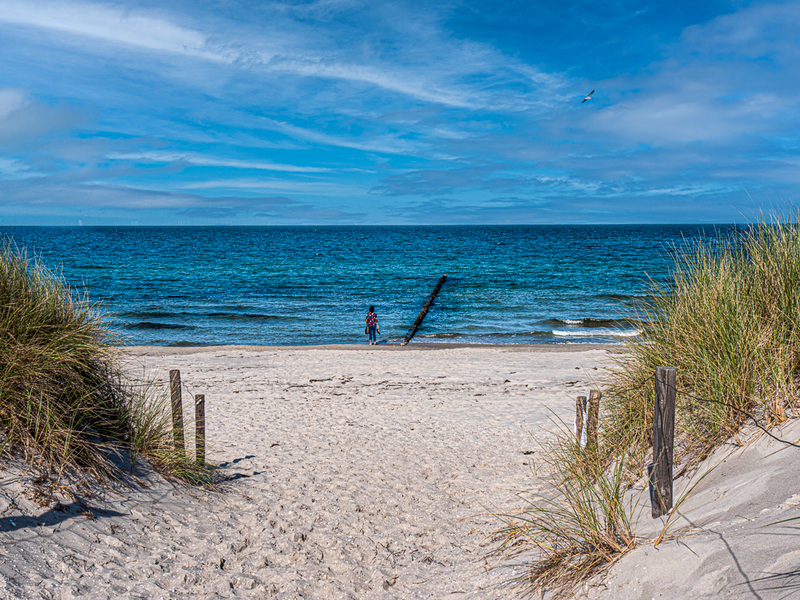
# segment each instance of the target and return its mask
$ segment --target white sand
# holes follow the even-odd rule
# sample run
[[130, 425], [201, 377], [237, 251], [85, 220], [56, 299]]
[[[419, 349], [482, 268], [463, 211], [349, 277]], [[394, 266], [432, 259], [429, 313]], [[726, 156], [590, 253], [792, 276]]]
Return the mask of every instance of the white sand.
[[[691, 480], [677, 480], [675, 487], [676, 500], [690, 485], [697, 484], [679, 511], [679, 516], [669, 530], [680, 535], [675, 540], [662, 542], [659, 546], [645, 545], [622, 557], [585, 597], [596, 599], [634, 600], [656, 598], [662, 600], [702, 599], [713, 600], [787, 600], [800, 598], [800, 519], [800, 504], [800, 449], [782, 444], [763, 435], [741, 447], [726, 443], [706, 460]], [[663, 527], [666, 518], [652, 520], [647, 499], [644, 504], [645, 512], [635, 531], [641, 536], [655, 538]], [[800, 420], [795, 419], [772, 431], [778, 437], [795, 443], [800, 437]], [[739, 436], [743, 439], [760, 433], [751, 427]]]
[[[125, 349], [130, 374], [157, 373], [165, 389], [168, 369], [180, 368], [186, 388], [184, 407], [189, 415], [191, 393], [206, 394], [210, 460], [221, 465], [220, 472], [229, 479], [218, 495], [172, 485], [153, 473], [141, 472], [149, 487], [88, 492], [81, 485], [75, 488], [79, 501], [64, 498], [60, 506], [40, 497], [19, 463], [6, 464], [0, 484], [0, 599], [223, 598], [333, 599], [338, 598], [514, 598], [517, 592], [498, 585], [512, 571], [486, 571], [487, 535], [499, 525], [488, 512], [519, 508], [513, 491], [538, 486], [530, 466], [540, 442], [554, 430], [553, 416], [571, 421], [575, 395], [585, 394], [613, 358], [613, 349], [600, 347], [497, 348], [420, 347], [400, 347]], [[682, 509], [678, 525], [696, 528], [656, 547], [644, 545], [618, 560], [605, 579], [591, 582], [575, 596], [598, 600], [679, 599], [768, 600], [800, 598], [800, 522], [773, 523], [800, 516], [799, 451], [763, 438], [742, 448], [722, 447], [703, 467], [718, 466], [701, 482]], [[654, 536], [663, 521], [650, 519], [646, 498], [636, 532], [641, 536]], [[775, 432], [792, 441], [800, 436], [800, 419]]]
[[159, 375], [164, 386], [169, 369], [180, 369], [186, 387], [184, 407], [190, 413], [189, 393], [206, 395], [209, 457], [230, 480], [220, 494], [193, 493], [150, 475], [151, 487], [126, 492], [127, 499], [112, 492], [61, 508], [42, 507], [21, 492], [33, 489], [11, 468], [0, 488], [0, 598], [480, 598], [510, 598], [508, 589], [491, 587], [510, 573], [487, 572], [483, 561], [488, 533], [499, 525], [486, 511], [516, 507], [513, 491], [536, 485], [530, 466], [539, 443], [554, 429], [553, 415], [571, 422], [575, 396], [586, 393], [612, 357], [612, 349], [601, 347], [500, 348], [496, 347], [420, 349], [409, 347], [279, 349], [234, 347], [202, 349], [127, 348], [128, 371], [136, 376], [144, 368]]

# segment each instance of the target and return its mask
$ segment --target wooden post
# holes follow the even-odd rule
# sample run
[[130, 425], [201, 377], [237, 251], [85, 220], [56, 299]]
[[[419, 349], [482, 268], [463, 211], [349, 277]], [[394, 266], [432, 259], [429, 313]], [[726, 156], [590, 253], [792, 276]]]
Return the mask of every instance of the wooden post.
[[205, 463], [205, 400], [204, 395], [195, 395], [195, 420], [196, 434], [195, 439], [196, 461], [202, 467]]
[[588, 401], [586, 430], [587, 438], [587, 448], [597, 449], [598, 440], [598, 431], [599, 405], [602, 395], [600, 391], [591, 389]]
[[407, 345], [416, 332], [417, 329], [422, 322], [435, 298], [439, 292], [447, 277], [445, 273], [440, 279], [412, 325], [409, 329], [400, 345]]
[[655, 374], [655, 400], [653, 446], [653, 463], [650, 476], [651, 510], [652, 517], [656, 518], [668, 513], [673, 507], [673, 467], [676, 384], [676, 367], [657, 367]]
[[575, 432], [577, 442], [580, 446], [582, 441], [584, 415], [584, 411], [586, 410], [587, 402], [587, 396], [578, 396], [576, 400]]
[[174, 439], [175, 449], [181, 456], [185, 455], [183, 419], [181, 389], [181, 379], [179, 370], [170, 370], [170, 383]]

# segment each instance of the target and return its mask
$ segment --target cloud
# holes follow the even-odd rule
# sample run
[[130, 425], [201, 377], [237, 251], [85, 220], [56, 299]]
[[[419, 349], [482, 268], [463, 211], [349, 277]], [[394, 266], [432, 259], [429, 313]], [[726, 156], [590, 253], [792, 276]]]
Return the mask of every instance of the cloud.
[[796, 38], [797, 34], [797, 24], [800, 20], [800, 3], [790, 1], [778, 3], [766, 3], [752, 6], [734, 13], [720, 16], [705, 24], [688, 27], [682, 37], [682, 42], [703, 57], [718, 57], [731, 56], [758, 59], [766, 58], [772, 61], [788, 62], [797, 58], [800, 53]]
[[13, 158], [0, 157], [0, 176], [1, 180], [6, 180], [25, 179], [42, 175], [35, 172], [27, 165], [21, 161]]
[[[361, 23], [362, 31], [352, 33], [353, 40], [339, 38], [324, 21], [308, 23], [290, 20], [276, 12], [270, 15], [272, 23], [257, 30], [251, 26], [220, 20], [215, 29], [206, 32], [179, 24], [165, 12], [83, 2], [29, 2], [18, 0], [3, 0], [0, 4], [0, 23], [36, 28], [135, 49], [202, 60], [241, 70], [361, 84], [423, 101], [455, 108], [491, 107], [496, 110], [541, 110], [555, 102], [566, 81], [558, 74], [544, 73], [485, 44], [451, 38], [432, 18], [425, 24], [425, 12], [417, 12], [406, 19], [397, 17], [388, 6], [374, 13], [381, 27], [372, 22]], [[350, 42], [364, 36], [374, 38], [381, 29], [397, 49], [394, 53], [378, 52], [358, 53]], [[346, 5], [332, 4], [325, 9], [347, 11]], [[86, 44], [84, 52], [101, 52]], [[385, 45], [389, 40], [374, 40]]]
[[[322, 0], [307, 2], [167, 3], [156, 9], [128, 3], [0, 0], [0, 34], [12, 39], [0, 65], [13, 87], [0, 89], [0, 178], [5, 198], [34, 198], [7, 184], [24, 178], [41, 198], [54, 197], [53, 206], [77, 206], [82, 196], [106, 210], [179, 211], [243, 217], [252, 198], [287, 198], [300, 204], [265, 208], [301, 219], [362, 219], [364, 213], [347, 208], [365, 200], [370, 218], [497, 222], [572, 220], [615, 212], [641, 215], [662, 202], [707, 214], [709, 204], [748, 189], [775, 195], [792, 192], [798, 178], [793, 158], [800, 146], [800, 51], [792, 25], [799, 20], [798, 3], [754, 4], [709, 20], [710, 8], [691, 10], [691, 20], [676, 17], [670, 31], [653, 24], [659, 17], [657, 4], [618, 0], [599, 6], [586, 2], [558, 8], [535, 3], [518, 17], [515, 3], [494, 11], [472, 4]], [[549, 29], [572, 14], [565, 31], [586, 38], [561, 40], [562, 29], [534, 39], [524, 24], [544, 10]], [[638, 27], [633, 39], [648, 39], [645, 49], [624, 37], [612, 42], [603, 37]], [[596, 86], [594, 101], [581, 105], [580, 98]], [[461, 12], [470, 12], [472, 21], [459, 29]], [[491, 17], [495, 32], [487, 32], [483, 17]], [[588, 72], [603, 74], [587, 85]], [[574, 49], [596, 53], [588, 58]]]
[[115, 153], [109, 154], [108, 158], [114, 160], [135, 161], [149, 163], [179, 163], [194, 166], [204, 166], [273, 171], [296, 173], [325, 173], [332, 172], [329, 168], [280, 164], [263, 161], [227, 159], [204, 156], [192, 153], [169, 152], [165, 151], [159, 152], [154, 151], [150, 152], [128, 153]]
[[179, 26], [162, 17], [113, 5], [78, 2], [30, 2], [26, 0], [4, 0], [0, 5], [0, 22], [17, 25], [46, 29], [78, 36], [94, 38], [116, 45], [125, 45], [142, 49], [196, 56], [209, 60], [222, 61], [224, 57], [206, 50], [206, 37], [199, 32]]
[[734, 139], [749, 135], [775, 133], [781, 120], [775, 120], [776, 115], [787, 109], [786, 99], [767, 93], [750, 94], [743, 98], [727, 100], [719, 97], [729, 93], [728, 89], [722, 90], [694, 80], [677, 83], [674, 89], [639, 93], [636, 98], [603, 108], [595, 113], [588, 121], [588, 129], [595, 132], [612, 134], [629, 144], [645, 144], [652, 147], [681, 145], [701, 142], [724, 144]]
[[268, 118], [262, 116], [257, 122], [259, 126], [286, 134], [295, 139], [336, 147], [386, 154], [419, 154], [423, 148], [422, 143], [400, 138], [397, 134], [383, 133], [368, 136], [350, 137], [343, 135], [332, 135], [318, 130]]
[[0, 147], [22, 144], [26, 149], [30, 149], [33, 142], [39, 138], [50, 135], [63, 133], [87, 121], [86, 116], [76, 109], [62, 104], [52, 105], [44, 104], [32, 97], [26, 90], [6, 87], [0, 89]]
[[113, 185], [53, 184], [47, 181], [27, 180], [23, 182], [7, 182], [0, 191], [0, 216], [23, 217], [27, 215], [56, 214], [64, 216], [78, 216], [103, 223], [120, 223], [135, 218], [143, 223], [172, 223], [184, 217], [190, 216], [203, 222], [212, 222], [216, 219], [223, 218], [245, 224], [251, 223], [254, 218], [268, 218], [281, 222], [298, 224], [320, 222], [363, 222], [366, 217], [365, 212], [339, 209], [321, 209], [313, 204], [278, 195], [204, 197], [199, 195]]
[[281, 193], [308, 196], [324, 196], [329, 198], [338, 197], [352, 198], [361, 196], [365, 193], [363, 188], [355, 184], [350, 184], [332, 181], [302, 181], [273, 178], [237, 178], [228, 177], [220, 179], [205, 179], [177, 185], [178, 188], [189, 190], [245, 190], [258, 193]]
[[371, 189], [371, 193], [391, 196], [406, 195], [441, 196], [463, 190], [485, 190], [494, 193], [507, 193], [531, 187], [537, 180], [531, 177], [530, 173], [512, 173], [505, 164], [478, 164], [474, 162], [462, 162], [458, 167], [442, 168], [443, 167], [408, 171], [387, 176], [382, 179], [380, 183]]
[[716, 146], [729, 145], [737, 141], [751, 143], [754, 136], [771, 136], [785, 134], [787, 125], [793, 136], [798, 130], [794, 116], [800, 107], [800, 49], [797, 44], [795, 23], [800, 19], [800, 3], [753, 6], [715, 19], [708, 23], [687, 28], [678, 44], [671, 49], [672, 58], [654, 63], [641, 74], [597, 84], [612, 89], [608, 102], [584, 121], [587, 131], [612, 135], [625, 143], [677, 147], [698, 142]]
[[16, 88], [0, 88], [0, 119], [6, 119], [11, 113], [20, 109], [28, 103], [28, 94], [23, 90]]

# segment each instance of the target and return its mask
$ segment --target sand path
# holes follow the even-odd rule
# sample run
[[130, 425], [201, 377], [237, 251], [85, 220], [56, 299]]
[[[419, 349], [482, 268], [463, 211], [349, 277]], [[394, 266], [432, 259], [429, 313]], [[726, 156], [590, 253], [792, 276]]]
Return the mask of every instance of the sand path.
[[201, 349], [130, 348], [125, 351], [128, 372], [135, 376], [146, 370], [166, 383], [168, 369], [180, 369], [187, 395], [201, 392], [206, 395], [209, 457], [229, 480], [221, 494], [190, 496], [153, 476], [152, 487], [128, 494], [128, 500], [109, 494], [102, 506], [95, 500], [93, 521], [79, 515], [80, 507], [66, 507], [61, 514], [36, 515], [34, 506], [6, 507], [6, 515], [18, 512], [28, 526], [1, 526], [5, 559], [0, 570], [8, 597], [41, 598], [507, 598], [508, 590], [490, 587], [509, 574], [485, 570], [486, 536], [498, 523], [486, 515], [488, 509], [515, 507], [513, 490], [533, 486], [531, 462], [555, 415], [570, 419], [576, 394], [585, 393], [613, 357], [610, 348], [467, 348], [417, 349], [412, 347], [268, 349], [236, 347]]

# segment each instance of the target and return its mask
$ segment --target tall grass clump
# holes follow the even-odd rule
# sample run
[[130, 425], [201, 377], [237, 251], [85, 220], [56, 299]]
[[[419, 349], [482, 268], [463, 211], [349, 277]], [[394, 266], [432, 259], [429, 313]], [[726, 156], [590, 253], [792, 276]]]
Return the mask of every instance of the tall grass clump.
[[494, 533], [496, 545], [493, 554], [502, 558], [509, 567], [508, 560], [517, 564], [519, 574], [510, 580], [525, 596], [550, 591], [556, 598], [567, 597], [578, 583], [602, 572], [637, 544], [630, 517], [637, 512], [638, 498], [626, 497], [625, 461], [621, 459], [610, 465], [604, 463], [593, 449], [582, 449], [570, 434], [564, 431], [544, 451], [540, 466], [544, 473], [544, 488], [534, 494], [520, 495], [528, 506], [521, 511], [497, 516], [505, 526]]
[[80, 468], [101, 479], [120, 474], [120, 458], [126, 456], [133, 462], [139, 453], [155, 458], [167, 455], [164, 445], [168, 433], [159, 414], [160, 407], [144, 401], [124, 381], [115, 363], [114, 338], [104, 326], [85, 297], [78, 297], [61, 279], [8, 243], [0, 249], [0, 430], [4, 450], [21, 452], [44, 472], [61, 474], [66, 469]]
[[651, 299], [641, 310], [640, 318], [645, 324], [642, 340], [628, 344], [629, 353], [613, 376], [603, 426], [603, 443], [605, 456], [613, 457], [623, 450], [634, 453], [642, 464], [651, 443], [653, 411], [653, 374], [656, 366], [677, 366], [676, 459], [691, 465], [737, 432], [751, 414], [768, 427], [783, 422], [796, 407], [797, 395], [796, 373], [800, 364], [800, 221], [796, 213], [792, 219], [761, 221], [713, 247], [700, 245], [677, 256], [670, 286], [653, 286]]

